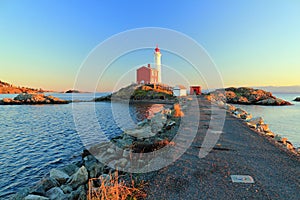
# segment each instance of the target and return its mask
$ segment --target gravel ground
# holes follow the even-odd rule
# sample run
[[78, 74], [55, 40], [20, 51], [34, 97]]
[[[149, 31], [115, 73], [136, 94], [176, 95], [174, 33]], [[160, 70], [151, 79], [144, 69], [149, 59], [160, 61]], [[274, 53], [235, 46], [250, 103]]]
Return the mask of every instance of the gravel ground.
[[[149, 183], [146, 189], [148, 194], [147, 199], [170, 199], [174, 200], [179, 199], [250, 199], [300, 199], [300, 158], [285, 151], [247, 127], [244, 122], [227, 114], [223, 132], [215, 148], [205, 157], [201, 159], [198, 156], [200, 148], [207, 130], [211, 115], [210, 103], [201, 98], [200, 105], [201, 117], [198, 132], [192, 144], [184, 154], [176, 161], [170, 165], [157, 171], [144, 174], [141, 177]], [[256, 183], [232, 183], [230, 175], [251, 175]]]

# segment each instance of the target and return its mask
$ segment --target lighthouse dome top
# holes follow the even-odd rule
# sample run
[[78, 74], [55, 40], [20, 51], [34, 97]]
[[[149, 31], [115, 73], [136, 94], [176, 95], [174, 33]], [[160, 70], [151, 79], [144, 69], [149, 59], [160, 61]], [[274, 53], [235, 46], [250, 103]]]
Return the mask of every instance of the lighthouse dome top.
[[156, 45], [155, 52], [160, 52], [160, 48], [159, 50], [158, 45]]

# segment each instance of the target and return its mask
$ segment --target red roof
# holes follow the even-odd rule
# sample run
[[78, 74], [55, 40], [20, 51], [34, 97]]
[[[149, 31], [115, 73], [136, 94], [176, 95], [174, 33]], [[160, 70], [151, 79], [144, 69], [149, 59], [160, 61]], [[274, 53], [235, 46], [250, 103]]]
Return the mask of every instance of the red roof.
[[160, 48], [159, 50], [158, 45], [156, 45], [155, 52], [160, 52]]

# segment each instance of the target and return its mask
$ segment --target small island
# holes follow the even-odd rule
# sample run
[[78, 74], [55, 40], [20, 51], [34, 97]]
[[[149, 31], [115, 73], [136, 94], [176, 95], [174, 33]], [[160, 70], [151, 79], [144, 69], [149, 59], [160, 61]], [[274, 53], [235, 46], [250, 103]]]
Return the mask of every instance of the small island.
[[1, 100], [0, 101], [0, 105], [21, 105], [25, 104], [29, 105], [42, 104], [67, 104], [71, 102], [64, 100], [63, 100], [56, 97], [52, 96], [51, 95], [47, 96], [42, 93], [34, 94], [23, 93], [21, 94], [20, 94], [14, 98], [5, 98]]
[[65, 93], [82, 93], [82, 92], [78, 90], [74, 90], [73, 89], [65, 91]]
[[209, 100], [222, 101], [228, 103], [235, 104], [254, 105], [273, 106], [277, 106], [292, 105], [290, 102], [283, 100], [272, 95], [272, 93], [259, 89], [250, 88], [246, 87], [234, 88], [236, 87], [231, 87], [223, 89], [219, 89], [205, 96]]
[[300, 97], [296, 97], [293, 101], [300, 102]]

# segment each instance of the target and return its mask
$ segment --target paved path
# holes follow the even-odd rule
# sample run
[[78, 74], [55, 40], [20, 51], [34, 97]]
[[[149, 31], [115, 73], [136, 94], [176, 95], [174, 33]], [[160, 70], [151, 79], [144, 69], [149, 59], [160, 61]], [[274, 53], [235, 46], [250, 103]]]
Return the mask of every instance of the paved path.
[[[166, 200], [187, 199], [191, 200], [198, 199], [296, 199], [300, 199], [300, 162], [299, 158], [288, 154], [271, 143], [264, 138], [248, 128], [242, 121], [227, 115], [223, 131], [217, 145], [205, 158], [200, 159], [198, 156], [200, 147], [207, 131], [211, 112], [209, 103], [202, 99], [200, 103], [201, 117], [198, 132], [192, 144], [184, 154], [175, 162], [161, 170], [142, 175], [150, 183], [146, 189], [148, 193], [147, 200], [162, 199]], [[252, 176], [255, 180], [255, 184], [236, 183], [232, 183], [230, 176], [235, 174], [248, 175]]]

